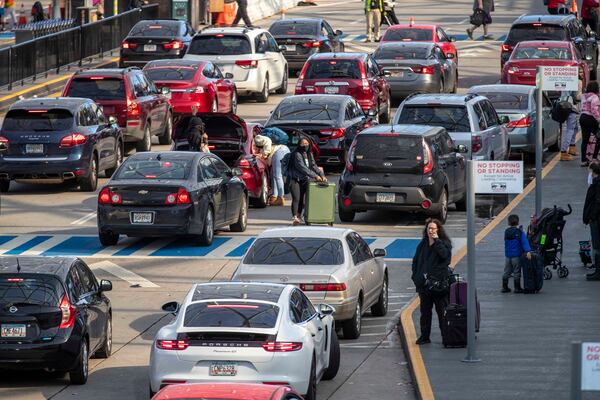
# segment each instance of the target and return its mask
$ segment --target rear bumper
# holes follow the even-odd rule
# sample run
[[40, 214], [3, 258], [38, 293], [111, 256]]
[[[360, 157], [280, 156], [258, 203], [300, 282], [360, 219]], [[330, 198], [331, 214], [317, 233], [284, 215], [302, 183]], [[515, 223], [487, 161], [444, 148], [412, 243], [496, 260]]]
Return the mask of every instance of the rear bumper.
[[[398, 187], [368, 186], [356, 185], [351, 188], [350, 192], [346, 195], [341, 195], [337, 202], [343, 211], [389, 210], [408, 211], [433, 212], [437, 211], [436, 198], [432, 198], [433, 196], [426, 194], [422, 188], [418, 187]], [[377, 202], [377, 193], [395, 193], [395, 201], [388, 203]], [[425, 209], [421, 205], [424, 200], [429, 200], [432, 204], [429, 209]], [[350, 198], [351, 203], [348, 207], [344, 205], [344, 199]]]
[[89, 157], [83, 157], [80, 153], [70, 155], [61, 160], [57, 158], [54, 162], [50, 157], [45, 161], [38, 160], [37, 157], [20, 158], [7, 156], [0, 158], [0, 178], [4, 179], [17, 180], [37, 181], [49, 183], [57, 183], [74, 178], [87, 176], [89, 172]]
[[343, 148], [320, 148], [320, 154], [318, 160], [319, 165], [343, 165], [345, 162], [345, 153]]
[[60, 337], [55, 337], [50, 343], [36, 344], [0, 344], [0, 369], [22, 370], [52, 368], [53, 369], [66, 371], [74, 368], [78, 360], [81, 341], [81, 336], [72, 335], [68, 338]]
[[235, 84], [237, 89], [237, 93], [241, 95], [245, 95], [257, 93], [262, 91], [264, 82], [264, 71], [262, 76], [260, 75], [261, 69], [259, 68], [254, 68], [248, 70], [247, 74], [245, 75], [245, 79], [240, 79], [236, 76], [235, 80]]
[[391, 77], [386, 79], [390, 86], [390, 92], [393, 97], [405, 97], [415, 92], [438, 93], [440, 85], [439, 81], [435, 80], [429, 76], [425, 76], [413, 81], [404, 81]]
[[176, 50], [166, 53], [148, 53], [140, 54], [121, 51], [120, 56], [120, 61], [121, 65], [128, 66], [137, 66], [142, 67], [149, 62], [154, 60], [163, 59], [176, 59], [181, 58], [185, 55], [183, 50]]
[[535, 127], [531, 127], [529, 128], [516, 128], [509, 132], [509, 137], [511, 148], [511, 150], [526, 152], [535, 152], [535, 146], [534, 137]]

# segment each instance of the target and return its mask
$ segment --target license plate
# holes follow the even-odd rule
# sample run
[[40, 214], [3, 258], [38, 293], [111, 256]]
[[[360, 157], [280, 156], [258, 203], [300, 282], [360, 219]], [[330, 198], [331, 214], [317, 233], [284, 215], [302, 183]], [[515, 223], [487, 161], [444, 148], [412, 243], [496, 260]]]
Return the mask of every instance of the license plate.
[[0, 336], [6, 338], [21, 338], [26, 337], [26, 325], [22, 324], [2, 324], [0, 330], [1, 328]]
[[376, 197], [376, 201], [382, 203], [391, 203], [395, 202], [395, 194], [393, 193], [377, 193]]
[[132, 225], [133, 224], [152, 224], [153, 222], [154, 213], [152, 212], [132, 212], [130, 217]]
[[400, 78], [404, 77], [404, 71], [392, 71], [392, 76]]
[[42, 154], [44, 151], [44, 145], [42, 144], [26, 144], [25, 149], [27, 154]]
[[296, 50], [296, 45], [283, 45], [285, 46], [285, 50], [289, 52], [295, 52]]
[[237, 373], [237, 363], [221, 362], [216, 362], [211, 364], [210, 369], [210, 376], [235, 376]]
[[328, 94], [336, 94], [339, 92], [339, 88], [336, 86], [326, 86], [324, 90], [325, 93]]
[[144, 51], [148, 52], [152, 52], [156, 51], [157, 47], [156, 45], [144, 45]]

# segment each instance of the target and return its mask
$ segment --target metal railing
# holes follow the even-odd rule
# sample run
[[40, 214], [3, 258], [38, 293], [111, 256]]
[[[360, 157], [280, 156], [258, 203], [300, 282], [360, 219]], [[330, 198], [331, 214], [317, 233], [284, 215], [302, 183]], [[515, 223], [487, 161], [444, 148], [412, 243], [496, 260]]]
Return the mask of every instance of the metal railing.
[[18, 32], [23, 31], [30, 33], [32, 38], [36, 38], [50, 34], [59, 32], [76, 26], [76, 19], [50, 19], [46, 20], [33, 22], [18, 26], [14, 31], [18, 37]]
[[102, 57], [104, 53], [120, 47], [122, 41], [134, 25], [141, 20], [148, 19], [154, 19], [158, 17], [158, 4], [153, 4], [129, 11], [91, 23], [68, 29], [5, 48], [0, 49], [0, 86], [8, 86], [8, 90], [12, 90], [13, 85], [17, 83], [24, 84], [25, 80], [31, 78], [34, 82], [40, 74], [47, 78], [48, 72], [55, 70], [58, 75], [60, 69], [76, 63], [81, 66], [84, 59], [98, 55]]

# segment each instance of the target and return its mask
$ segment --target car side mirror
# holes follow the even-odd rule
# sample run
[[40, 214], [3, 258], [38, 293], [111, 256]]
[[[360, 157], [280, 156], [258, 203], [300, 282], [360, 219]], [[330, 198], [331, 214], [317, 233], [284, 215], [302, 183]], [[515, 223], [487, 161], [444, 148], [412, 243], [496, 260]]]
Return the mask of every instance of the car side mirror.
[[381, 72], [381, 76], [387, 77], [391, 76], [391, 72], [388, 70], [382, 70]]
[[278, 48], [279, 52], [282, 52], [286, 50], [286, 46], [282, 45], [279, 45]]
[[596, 32], [592, 31], [590, 31], [589, 34], [589, 38], [592, 39], [596, 40], [597, 36]]
[[109, 116], [108, 119], [109, 124], [117, 124], [117, 119], [113, 116]]
[[169, 95], [171, 92], [169, 87], [164, 86], [160, 88], [162, 89], [160, 90], [163, 95]]
[[377, 116], [377, 110], [373, 108], [372, 108], [368, 110], [367, 115], [369, 117], [373, 118]]
[[4, 152], [8, 150], [8, 147], [6, 143], [4, 142], [0, 142], [0, 152]]
[[233, 79], [234, 77], [234, 75], [230, 72], [228, 72], [224, 74], [225, 79]]
[[321, 318], [322, 318], [329, 315], [333, 315], [335, 312], [336, 311], [334, 307], [330, 305], [326, 304], [319, 304], [318, 307], [318, 313], [319, 313]]
[[100, 283], [99, 292], [105, 292], [112, 291], [113, 285], [112, 287], [112, 282], [108, 280], [101, 280]]
[[231, 169], [231, 175], [237, 177], [242, 176], [243, 174], [242, 170], [239, 168], [236, 167]]
[[378, 249], [374, 249], [373, 252], [374, 257], [384, 257], [388, 254], [387, 253], [385, 249], [377, 248]]
[[450, 36], [450, 41], [452, 42], [456, 42], [457, 41], [456, 37], [452, 36], [451, 38]]
[[590, 61], [594, 58], [592, 56], [588, 54], [588, 55], [585, 56], [586, 61]]
[[343, 35], [343, 31], [339, 30], [336, 30], [335, 33], [338, 37], [339, 36]]
[[468, 148], [464, 145], [463, 144], [459, 144], [456, 148], [456, 152], [461, 153], [466, 153], [468, 152]]
[[177, 314], [180, 308], [180, 306], [178, 302], [173, 301], [171, 302], [166, 303], [162, 306], [162, 310], [166, 312], [171, 313], [175, 315]]
[[455, 57], [456, 56], [452, 53], [449, 53], [445, 54], [446, 58], [449, 59], [454, 59]]
[[508, 116], [504, 116], [500, 117], [500, 123], [503, 124], [507, 124], [511, 121], [510, 120]]

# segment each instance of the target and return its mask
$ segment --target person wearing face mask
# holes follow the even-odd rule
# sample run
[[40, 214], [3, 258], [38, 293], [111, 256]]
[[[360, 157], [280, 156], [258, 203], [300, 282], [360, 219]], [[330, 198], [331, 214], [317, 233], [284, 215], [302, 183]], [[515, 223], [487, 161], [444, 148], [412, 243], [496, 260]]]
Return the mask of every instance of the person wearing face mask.
[[306, 193], [309, 181], [313, 181], [322, 182], [327, 180], [322, 170], [318, 167], [316, 163], [310, 147], [310, 143], [308, 139], [302, 137], [296, 149], [290, 154], [289, 163], [287, 167], [287, 176], [289, 180], [290, 191], [292, 199], [292, 225], [299, 225], [301, 222], [302, 214], [304, 210]]
[[595, 267], [594, 271], [587, 275], [585, 279], [589, 280], [600, 281], [600, 163], [596, 162], [592, 162], [589, 167], [592, 178], [592, 182], [587, 191], [583, 211], [583, 223], [590, 226], [590, 229], [592, 241], [592, 251], [594, 255], [593, 261]]

